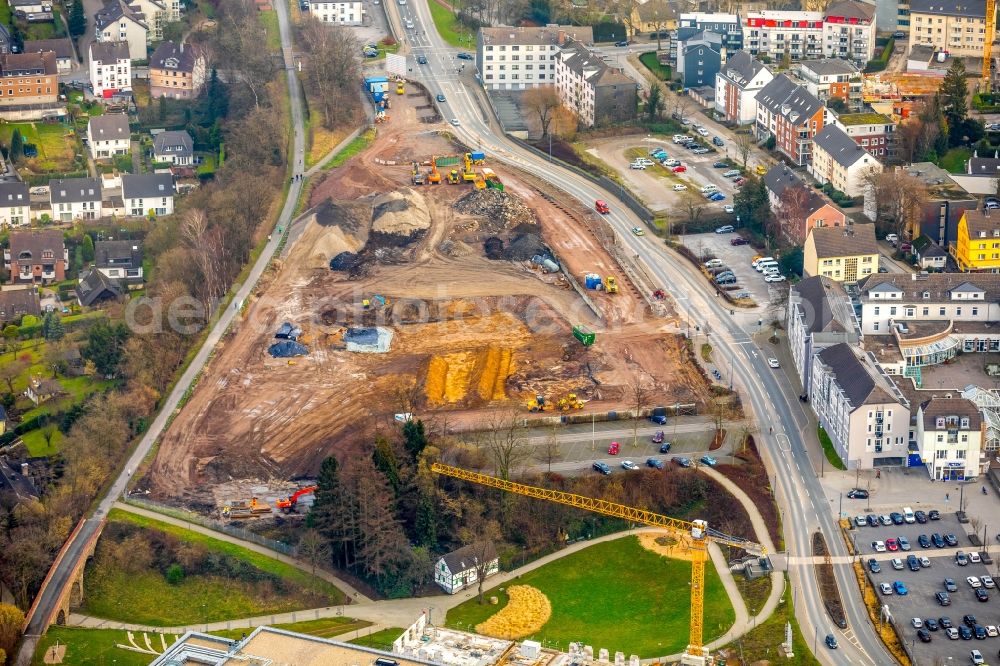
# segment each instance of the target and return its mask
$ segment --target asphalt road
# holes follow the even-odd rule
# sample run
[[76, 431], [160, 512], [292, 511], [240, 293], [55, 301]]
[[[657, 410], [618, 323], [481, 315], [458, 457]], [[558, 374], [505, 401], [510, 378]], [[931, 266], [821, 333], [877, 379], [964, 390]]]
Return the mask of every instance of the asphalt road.
[[[257, 281], [269, 264], [280, 243], [280, 234], [275, 233], [253, 267], [246, 281], [238, 290], [234, 299], [234, 305], [221, 313], [199, 351], [164, 403], [157, 416], [129, 459], [124, 469], [79, 532], [77, 538], [70, 544], [58, 570], [54, 571], [38, 602], [37, 610], [26, 630], [26, 635], [17, 658], [17, 666], [29, 666], [39, 637], [45, 629], [44, 623], [54, 610], [71, 573], [82, 558], [84, 546], [97, 530], [118, 497], [122, 495], [133, 470], [140, 465], [166, 427], [170, 417], [178, 407], [182, 398], [208, 361], [216, 346], [229, 326], [239, 316], [239, 307], [250, 295]], [[304, 172], [304, 121], [298, 77], [288, 76], [287, 81], [294, 131], [294, 146], [292, 158], [296, 172]], [[275, 5], [277, 10], [286, 71], [293, 70], [291, 27], [287, 5], [278, 1]], [[291, 183], [277, 226], [287, 229], [302, 185], [299, 180]]]
[[[746, 332], [730, 318], [709, 284], [689, 264], [666, 249], [656, 238], [632, 236], [629, 229], [642, 223], [612, 195], [575, 174], [553, 165], [544, 165], [548, 180], [585, 204], [599, 198], [608, 200], [613, 210], [607, 218], [636, 259], [667, 289], [695, 323], [712, 322], [712, 342], [716, 347], [734, 350], [736, 380], [760, 422], [777, 424], [776, 434], [760, 436], [765, 454], [772, 462], [790, 555], [811, 555], [810, 534], [819, 528], [826, 536], [832, 555], [848, 555], [832, 513], [805, 451], [803, 428], [809, 424], [789, 386], [781, 384], [766, 365], [766, 358]], [[456, 50], [447, 46], [434, 29], [426, 3], [415, 0], [404, 8], [414, 22], [414, 30], [401, 31], [413, 52], [427, 55], [428, 65], [414, 67], [414, 74], [422, 80], [433, 95], [443, 91], [448, 99], [442, 115], [459, 120], [454, 132], [468, 144], [488, 150], [493, 158], [537, 172], [540, 164], [506, 139], [474, 96], [475, 82], [472, 62], [455, 59]], [[890, 664], [895, 662], [876, 635], [868, 619], [849, 564], [834, 565], [850, 626], [847, 634], [840, 636], [842, 648], [835, 653], [818, 649], [816, 657], [825, 664]], [[806, 640], [835, 631], [824, 609], [813, 569], [799, 566], [790, 572], [795, 597], [796, 613]], [[401, 8], [393, 3], [390, 17], [399, 26], [395, 12]], [[461, 62], [470, 62], [463, 73], [455, 70]], [[718, 130], [731, 143], [732, 134]]]

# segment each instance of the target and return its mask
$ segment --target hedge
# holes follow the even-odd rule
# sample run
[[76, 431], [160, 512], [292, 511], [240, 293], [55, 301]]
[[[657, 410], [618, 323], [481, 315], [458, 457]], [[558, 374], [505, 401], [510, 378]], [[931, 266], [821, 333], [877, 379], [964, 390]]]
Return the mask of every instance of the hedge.
[[36, 429], [43, 427], [48, 424], [51, 418], [50, 414], [40, 414], [22, 422], [10, 430], [0, 435], [0, 447], [9, 444], [25, 433], [30, 432]]
[[865, 72], [869, 73], [881, 71], [885, 69], [894, 50], [894, 39], [890, 38], [887, 41], [885, 46], [877, 58], [868, 61]]

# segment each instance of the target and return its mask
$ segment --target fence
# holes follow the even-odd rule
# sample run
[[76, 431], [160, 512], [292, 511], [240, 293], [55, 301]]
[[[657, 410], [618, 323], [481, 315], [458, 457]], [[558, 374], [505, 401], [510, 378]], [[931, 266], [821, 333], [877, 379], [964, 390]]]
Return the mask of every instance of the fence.
[[178, 508], [165, 505], [146, 499], [134, 497], [126, 497], [124, 502], [153, 512], [207, 528], [216, 531], [221, 532], [242, 540], [251, 542], [279, 553], [292, 557], [297, 557], [297, 550], [294, 546], [258, 535], [244, 528], [238, 527], [230, 523], [226, 523]]

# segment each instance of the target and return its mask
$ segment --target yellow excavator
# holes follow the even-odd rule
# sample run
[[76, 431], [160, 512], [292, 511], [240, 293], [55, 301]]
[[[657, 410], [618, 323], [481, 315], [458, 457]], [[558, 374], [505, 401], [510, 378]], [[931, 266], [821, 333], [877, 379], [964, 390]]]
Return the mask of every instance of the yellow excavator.
[[561, 398], [558, 402], [559, 409], [564, 412], [583, 408], [585, 404], [584, 400], [579, 399], [575, 393], [570, 393], [565, 397]]
[[531, 412], [539, 412], [550, 411], [553, 409], [553, 405], [546, 401], [545, 397], [541, 395], [536, 395], [534, 399], [528, 401], [526, 405], [527, 409]]

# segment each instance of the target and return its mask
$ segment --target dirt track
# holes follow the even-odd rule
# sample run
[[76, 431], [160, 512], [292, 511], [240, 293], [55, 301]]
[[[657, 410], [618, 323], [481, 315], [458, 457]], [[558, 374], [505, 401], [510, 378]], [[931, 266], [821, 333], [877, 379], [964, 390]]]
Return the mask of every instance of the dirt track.
[[[651, 388], [650, 403], [705, 402], [708, 387], [691, 365], [684, 362], [680, 340], [663, 332], [667, 322], [651, 317], [642, 296], [601, 244], [614, 240], [599, 218], [576, 204], [555, 205], [559, 193], [538, 191], [546, 184], [493, 166], [511, 195], [522, 200], [538, 220], [507, 229], [495, 220], [456, 212], [453, 203], [473, 190], [470, 185], [427, 185], [381, 206], [369, 197], [385, 192], [407, 192], [411, 162], [456, 152], [448, 137], [418, 131], [441, 127], [420, 122], [414, 105], [424, 105], [419, 97], [394, 100], [393, 115], [369, 150], [332, 172], [314, 189], [311, 202], [318, 205], [331, 196], [340, 203], [308, 224], [282, 264], [277, 264], [206, 370], [197, 389], [164, 436], [149, 479], [155, 495], [211, 510], [203, 488], [237, 479], [285, 479], [314, 473], [324, 456], [364, 450], [378, 431], [393, 427], [393, 413], [412, 411], [435, 424], [474, 425], [487, 408], [543, 394], [553, 400], [571, 391], [590, 401], [588, 409], [621, 409], [637, 376]], [[586, 271], [618, 277], [620, 294], [589, 293], [602, 315], [598, 318], [559, 274], [544, 274], [529, 262], [488, 259], [483, 251], [486, 238], [500, 238], [507, 248], [537, 234], [581, 284]], [[429, 215], [429, 226], [406, 237], [374, 233], [364, 218], [408, 205]], [[346, 326], [382, 325], [394, 334], [389, 354], [348, 353], [341, 336]], [[277, 327], [286, 320], [302, 327], [309, 355], [291, 360], [272, 358], [267, 352]], [[365, 259], [351, 271], [329, 270], [329, 261], [345, 250]], [[574, 324], [585, 324], [599, 332], [596, 345], [584, 348], [570, 334]], [[387, 307], [364, 309], [360, 302], [379, 294], [388, 299]], [[383, 167], [375, 159], [401, 163]]]

